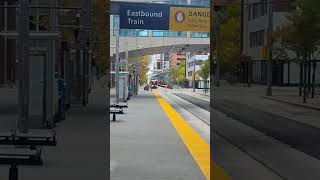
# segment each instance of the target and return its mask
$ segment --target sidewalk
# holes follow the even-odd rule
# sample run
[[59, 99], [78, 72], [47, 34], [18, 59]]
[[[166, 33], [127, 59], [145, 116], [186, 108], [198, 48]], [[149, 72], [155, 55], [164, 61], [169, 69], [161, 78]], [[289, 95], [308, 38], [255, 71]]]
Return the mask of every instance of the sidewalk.
[[249, 105], [267, 112], [291, 119], [296, 121], [314, 126], [320, 128], [320, 121], [318, 117], [320, 117], [320, 111], [316, 108], [320, 108], [320, 97], [317, 95], [314, 100], [308, 99], [310, 103], [304, 104], [302, 102], [302, 97], [298, 97], [298, 92], [296, 87], [273, 87], [273, 96], [269, 97], [265, 96], [266, 92], [266, 86], [254, 85], [250, 88], [237, 85], [233, 86], [222, 86], [214, 89], [213, 100], [229, 100]]
[[262, 96], [265, 98], [289, 104], [302, 107], [307, 108], [318, 110], [320, 111], [320, 99], [319, 95], [316, 95], [315, 98], [307, 98], [307, 103], [303, 103], [303, 98], [302, 96], [298, 96], [297, 93], [292, 94], [286, 93], [288, 94], [279, 95], [281, 94], [270, 96]]
[[[109, 122], [106, 122], [107, 118], [106, 109], [106, 91], [103, 89], [94, 88], [89, 100], [89, 104], [87, 108], [73, 108], [68, 112], [66, 120], [58, 124], [55, 129], [58, 137], [56, 147], [44, 147], [42, 151], [42, 156], [44, 161], [44, 165], [40, 167], [36, 166], [19, 166], [19, 180], [84, 180], [93, 179], [98, 180], [103, 179], [103, 180], [107, 179], [109, 162], [106, 157], [108, 156], [108, 138], [109, 138], [107, 126]], [[8, 166], [0, 166], [0, 179], [8, 179]]]
[[129, 108], [124, 110], [125, 114], [117, 116], [117, 122], [111, 122], [111, 180], [197, 180], [204, 180], [205, 178], [180, 137], [151, 91], [146, 91], [140, 90], [138, 96], [133, 96], [129, 102]]
[[272, 96], [266, 96], [266, 86], [258, 85], [253, 84], [251, 88], [246, 87], [245, 88], [243, 84], [234, 84], [236, 85], [228, 86], [224, 86], [223, 88], [227, 90], [229, 90], [233, 88], [237, 88], [243, 90], [243, 89], [247, 89], [248, 91], [256, 93], [265, 98], [292, 105], [294, 105], [302, 107], [309, 108], [317, 110], [320, 110], [320, 91], [319, 89], [315, 89], [315, 97], [312, 99], [310, 94], [310, 98], [307, 97], [307, 103], [303, 103], [303, 95], [299, 97], [299, 91], [298, 87], [272, 87]]

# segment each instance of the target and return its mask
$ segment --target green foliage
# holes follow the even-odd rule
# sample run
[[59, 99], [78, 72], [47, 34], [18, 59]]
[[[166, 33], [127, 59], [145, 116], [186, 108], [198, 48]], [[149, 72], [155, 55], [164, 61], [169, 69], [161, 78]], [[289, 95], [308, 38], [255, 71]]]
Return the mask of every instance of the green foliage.
[[170, 74], [171, 78], [173, 81], [181, 83], [181, 82], [185, 81], [185, 75], [186, 67], [184, 63], [182, 64], [181, 64], [177, 66], [171, 67], [170, 70]]
[[184, 63], [182, 64], [180, 64], [178, 70], [178, 82], [182, 82], [185, 81], [185, 77], [186, 67]]
[[[94, 0], [93, 3], [93, 25], [94, 29], [93, 30], [96, 35], [97, 38], [94, 40], [100, 41], [109, 42], [109, 36], [110, 32], [109, 21], [110, 20], [106, 13], [109, 8], [109, 1], [101, 0]], [[110, 57], [109, 53], [110, 49], [110, 43], [97, 43], [95, 46], [94, 50], [94, 54], [96, 55], [97, 60], [97, 64], [102, 71], [101, 73], [105, 74], [106, 69], [110, 69], [108, 67], [110, 63]]]
[[142, 56], [138, 58], [139, 67], [140, 73], [139, 71], [139, 75], [141, 83], [142, 84], [143, 84], [147, 83], [148, 75], [147, 77], [148, 68], [149, 60], [149, 56]]
[[[221, 21], [220, 33], [221, 37], [221, 56], [222, 60], [221, 67], [221, 73], [230, 72], [233, 66], [234, 66], [239, 63], [240, 47], [240, 8], [237, 6], [229, 6], [222, 12]], [[215, 50], [212, 53], [213, 56], [217, 56]], [[214, 43], [213, 45], [214, 49], [216, 49], [216, 44]], [[216, 37], [215, 38], [212, 34], [211, 38], [214, 38], [214, 42]]]
[[174, 67], [170, 67], [170, 73], [171, 79], [172, 81], [176, 81], [178, 76], [178, 67], [176, 66], [172, 66]]
[[293, 51], [296, 55], [296, 59], [299, 60], [303, 59], [309, 54], [313, 54], [317, 49], [320, 44], [320, 2], [317, 0], [297, 0], [292, 3], [292, 10], [288, 16], [289, 23], [278, 30], [274, 34], [276, 44], [275, 50], [275, 54], [285, 57], [288, 55], [285, 50], [289, 50]]
[[207, 60], [203, 62], [201, 66], [201, 69], [197, 71], [198, 76], [202, 78], [203, 80], [207, 80], [209, 78], [210, 74], [210, 62], [211, 61]]

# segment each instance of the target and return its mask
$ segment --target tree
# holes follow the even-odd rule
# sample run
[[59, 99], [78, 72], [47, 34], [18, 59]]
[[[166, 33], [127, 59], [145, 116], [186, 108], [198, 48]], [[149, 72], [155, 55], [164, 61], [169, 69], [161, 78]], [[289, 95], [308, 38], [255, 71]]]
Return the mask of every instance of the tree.
[[210, 76], [210, 62], [211, 61], [207, 60], [203, 62], [201, 66], [201, 69], [197, 71], [198, 76], [202, 78], [204, 81], [205, 94], [206, 92], [207, 94], [207, 81]]
[[[302, 82], [304, 91], [303, 102], [306, 103], [307, 89], [307, 66], [309, 66], [309, 73], [310, 71], [310, 64], [311, 58], [316, 52], [320, 43], [320, 2], [317, 0], [297, 0], [292, 3], [292, 10], [288, 16], [289, 23], [281, 28], [275, 35], [275, 36], [280, 47], [287, 51], [291, 51], [295, 53], [295, 58], [300, 65], [300, 95], [301, 93], [301, 88]], [[278, 49], [277, 53], [288, 57], [287, 53], [282, 53]], [[313, 79], [313, 93], [314, 91], [314, 77]], [[315, 76], [315, 70], [312, 75]]]
[[170, 67], [170, 72], [171, 80], [172, 82], [176, 82], [177, 81], [178, 73], [178, 67], [176, 66], [172, 66], [174, 67]]
[[142, 56], [138, 58], [139, 68], [140, 66], [139, 71], [140, 69], [139, 75], [141, 83], [142, 84], [143, 84], [147, 83], [147, 79], [148, 79], [147, 75], [148, 69], [149, 60], [149, 56]]
[[178, 68], [178, 81], [180, 84], [183, 83], [186, 79], [185, 75], [186, 69], [185, 63], [183, 63], [179, 65]]
[[185, 75], [186, 67], [184, 63], [177, 66], [174, 66], [170, 68], [170, 73], [171, 79], [173, 82], [181, 84], [182, 83], [186, 80]]
[[[236, 6], [227, 6], [223, 11], [220, 34], [221, 36], [221, 56], [222, 60], [221, 65], [221, 69], [220, 71], [222, 76], [227, 73], [229, 73], [233, 71], [234, 67], [235, 66], [239, 64], [240, 45], [240, 8]], [[211, 55], [216, 56], [216, 51], [214, 50], [211, 53]], [[216, 37], [211, 33], [212, 34], [211, 38], [215, 38], [213, 42], [215, 42]], [[217, 49], [216, 48], [215, 45], [217, 44], [213, 43], [213, 49]]]
[[94, 49], [94, 53], [96, 56], [97, 61], [97, 65], [103, 74], [110, 74], [105, 72], [109, 71], [110, 60], [110, 47], [109, 36], [110, 32], [109, 19], [110, 21], [109, 14], [106, 12], [109, 12], [110, 1], [102, 0], [93, 0], [93, 23], [92, 23], [94, 28], [93, 30], [96, 35], [96, 41], [107, 42], [109, 43], [98, 43], [96, 44]]

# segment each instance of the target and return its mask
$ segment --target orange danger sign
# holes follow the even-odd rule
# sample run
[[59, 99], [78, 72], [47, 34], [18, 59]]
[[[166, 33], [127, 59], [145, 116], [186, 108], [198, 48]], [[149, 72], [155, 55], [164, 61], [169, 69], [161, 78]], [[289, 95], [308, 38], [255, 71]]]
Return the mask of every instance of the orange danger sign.
[[208, 8], [192, 8], [176, 7], [172, 7], [171, 6], [170, 11], [169, 30], [174, 31], [184, 31], [203, 32], [210, 32], [210, 9]]

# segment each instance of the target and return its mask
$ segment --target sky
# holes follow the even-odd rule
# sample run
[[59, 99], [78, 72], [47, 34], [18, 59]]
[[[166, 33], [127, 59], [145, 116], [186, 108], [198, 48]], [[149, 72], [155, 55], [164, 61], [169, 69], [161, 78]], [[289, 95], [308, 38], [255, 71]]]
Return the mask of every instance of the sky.
[[164, 1], [164, 2], [169, 0], [111, 0], [114, 1], [119, 1], [132, 2], [149, 2], [147, 3], [155, 2]]

